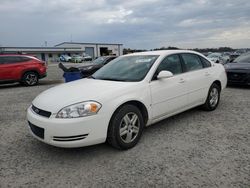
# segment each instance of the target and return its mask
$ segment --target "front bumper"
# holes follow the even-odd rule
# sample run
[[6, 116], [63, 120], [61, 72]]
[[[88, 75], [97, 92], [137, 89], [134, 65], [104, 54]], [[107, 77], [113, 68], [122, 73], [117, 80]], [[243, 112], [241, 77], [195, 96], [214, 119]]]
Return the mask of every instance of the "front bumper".
[[103, 115], [98, 114], [96, 115], [81, 118], [63, 119], [59, 119], [54, 117], [53, 115], [49, 118], [41, 116], [37, 114], [33, 111], [30, 106], [27, 111], [27, 117], [31, 134], [36, 138], [41, 141], [45, 143], [59, 147], [66, 147], [70, 148], [73, 147], [81, 147], [105, 142], [107, 134], [107, 130], [109, 122], [109, 118]]
[[227, 70], [228, 84], [232, 84], [245, 85], [250, 85], [250, 72], [246, 72], [238, 71]]

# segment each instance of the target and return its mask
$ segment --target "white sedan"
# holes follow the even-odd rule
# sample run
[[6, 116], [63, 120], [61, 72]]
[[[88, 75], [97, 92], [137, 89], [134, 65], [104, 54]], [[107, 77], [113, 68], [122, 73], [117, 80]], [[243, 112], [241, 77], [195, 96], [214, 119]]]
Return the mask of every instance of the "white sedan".
[[202, 105], [205, 110], [214, 110], [219, 103], [221, 91], [226, 87], [227, 79], [224, 67], [220, 64], [213, 63], [201, 54], [196, 52], [183, 50], [171, 50], [169, 51], [154, 51], [137, 53], [121, 56], [103, 67], [90, 77], [83, 79], [60, 85], [45, 91], [36, 97], [27, 111], [27, 118], [32, 135], [39, 140], [48, 144], [60, 147], [79, 147], [102, 143], [106, 141], [114, 147], [120, 149], [129, 149], [137, 144], [142, 134], [144, 127], [153, 124], [166, 118], [194, 107]]

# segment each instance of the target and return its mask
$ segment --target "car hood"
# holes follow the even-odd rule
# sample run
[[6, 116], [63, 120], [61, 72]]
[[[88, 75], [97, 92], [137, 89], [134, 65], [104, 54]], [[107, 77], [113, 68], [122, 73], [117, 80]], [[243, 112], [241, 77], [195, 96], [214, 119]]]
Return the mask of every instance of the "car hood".
[[113, 98], [117, 96], [115, 94], [123, 95], [121, 94], [126, 91], [133, 85], [137, 85], [137, 82], [126, 82], [110, 81], [91, 79], [83, 79], [75, 81], [68, 83], [62, 84], [47, 90], [38, 95], [33, 101], [32, 104], [39, 108], [43, 110], [49, 111], [53, 113], [57, 113], [61, 109], [66, 106], [80, 102], [92, 100], [100, 102], [108, 97]]
[[225, 69], [228, 70], [249, 70], [250, 72], [250, 63], [229, 63], [225, 65]]

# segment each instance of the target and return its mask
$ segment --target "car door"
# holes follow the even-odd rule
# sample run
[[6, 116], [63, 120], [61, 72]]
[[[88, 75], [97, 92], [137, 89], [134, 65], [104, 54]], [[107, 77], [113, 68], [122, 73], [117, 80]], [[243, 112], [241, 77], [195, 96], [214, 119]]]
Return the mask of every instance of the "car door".
[[[150, 83], [151, 96], [152, 100], [152, 105], [153, 119], [157, 119], [162, 118], [169, 115], [182, 110], [186, 106], [187, 102], [187, 90], [186, 83], [183, 76], [183, 69], [182, 65], [181, 60], [178, 54], [173, 54], [175, 55], [170, 55], [165, 58], [160, 64], [157, 69], [151, 82]], [[157, 79], [157, 76], [161, 70], [166, 70], [173, 73], [173, 77], [162, 79]]]
[[1, 64], [0, 77], [1, 80], [15, 80], [19, 79], [17, 73], [16, 75], [17, 70], [21, 68], [22, 66], [22, 64], [20, 62], [22, 61], [21, 58], [20, 58], [16, 56], [3, 56], [2, 59], [3, 64]]
[[190, 53], [183, 53], [185, 54], [181, 54], [185, 68], [186, 72], [184, 75], [185, 75], [185, 79], [187, 84], [188, 93], [188, 106], [194, 106], [203, 103], [207, 96], [208, 90], [211, 84], [212, 77], [211, 76], [211, 63], [206, 60], [198, 55]]
[[4, 57], [1, 57], [0, 55], [0, 80], [4, 80], [5, 75], [4, 74], [4, 69], [3, 71], [4, 67]]
[[11, 59], [11, 57], [7, 56], [2, 56], [0, 61], [0, 80], [12, 80], [12, 77], [11, 76], [13, 71], [13, 67]]

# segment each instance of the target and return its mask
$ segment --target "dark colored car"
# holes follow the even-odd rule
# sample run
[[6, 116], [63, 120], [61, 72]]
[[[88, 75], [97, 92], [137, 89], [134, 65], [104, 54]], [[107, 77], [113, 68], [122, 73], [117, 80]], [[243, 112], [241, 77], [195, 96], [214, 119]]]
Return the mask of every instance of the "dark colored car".
[[47, 66], [46, 68], [46, 63], [32, 56], [24, 55], [0, 55], [0, 83], [8, 83], [19, 82], [25, 85], [30, 86], [36, 85], [41, 78], [46, 77], [46, 72]]
[[225, 69], [227, 73], [228, 80], [228, 84], [233, 84], [246, 85], [250, 85], [250, 53], [245, 53], [238, 57], [232, 62], [225, 65]]
[[233, 62], [236, 58], [240, 56], [239, 54], [231, 54], [229, 57], [229, 62]]
[[83, 76], [83, 77], [87, 77], [91, 75], [106, 64], [110, 62], [111, 61], [117, 57], [115, 56], [101, 56], [96, 59], [90, 64], [84, 66], [78, 67], [81, 72]]

